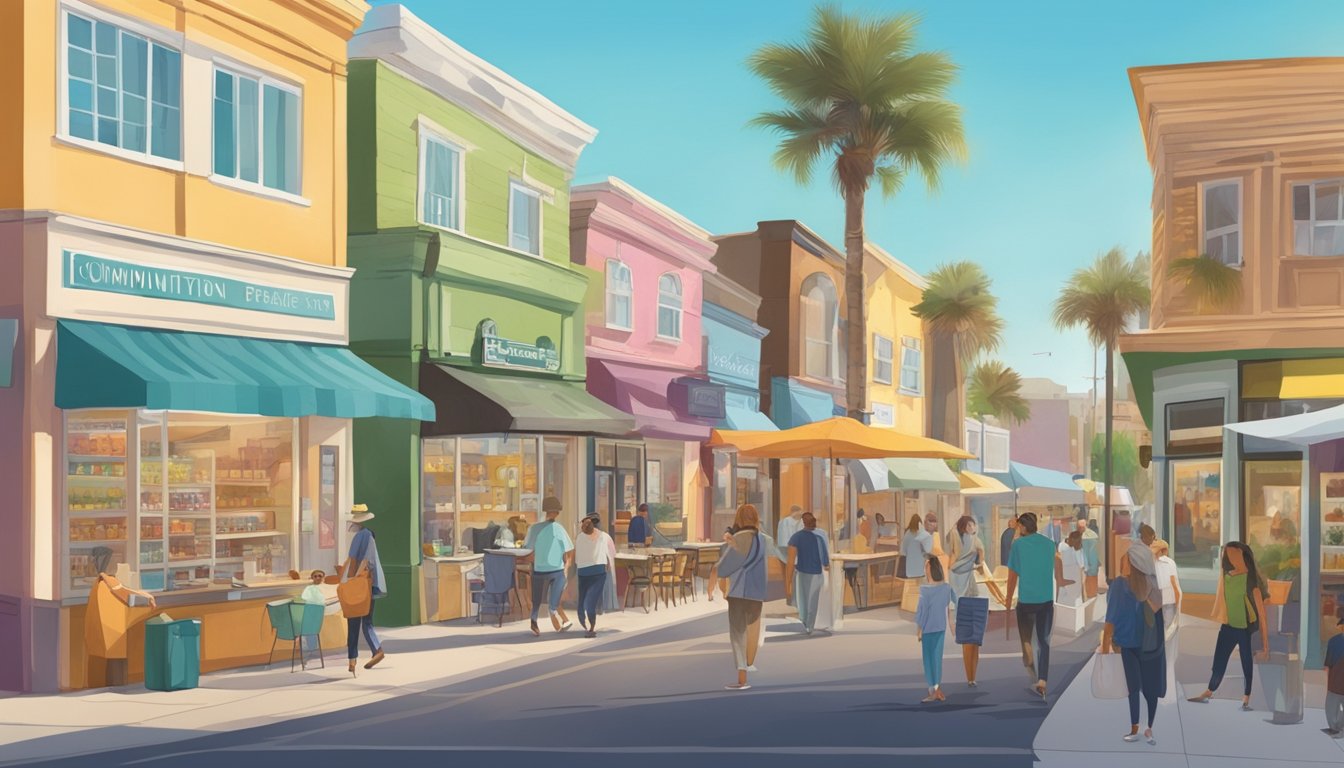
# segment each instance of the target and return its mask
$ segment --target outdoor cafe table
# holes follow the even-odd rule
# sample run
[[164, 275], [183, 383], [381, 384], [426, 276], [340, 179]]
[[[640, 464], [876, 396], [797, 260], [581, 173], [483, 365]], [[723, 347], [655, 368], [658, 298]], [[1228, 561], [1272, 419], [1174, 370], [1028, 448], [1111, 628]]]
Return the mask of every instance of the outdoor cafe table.
[[862, 598], [856, 595], [856, 607], [866, 608], [872, 605], [874, 598], [878, 605], [892, 604], [900, 600], [900, 591], [896, 589], [896, 581], [893, 576], [886, 581], [887, 589], [882, 589], [883, 583], [876, 580], [875, 568], [885, 563], [891, 563], [893, 575], [896, 561], [899, 556], [899, 552], [874, 552], [872, 553], [832, 553], [831, 558], [831, 574], [832, 608], [834, 612], [834, 627], [838, 629], [842, 626], [844, 592], [847, 587], [844, 571], [845, 564], [849, 563], [856, 564], [865, 573], [857, 579], [863, 593]]
[[[621, 550], [617, 552], [615, 560], [618, 567], [623, 567], [629, 572], [631, 566], [647, 566], [647, 572], [650, 577], [658, 571], [660, 567], [670, 559], [674, 560], [676, 553], [675, 549], [656, 547]], [[654, 590], [654, 608], [657, 609], [659, 590]], [[667, 605], [667, 600], [664, 594], [664, 604]]]

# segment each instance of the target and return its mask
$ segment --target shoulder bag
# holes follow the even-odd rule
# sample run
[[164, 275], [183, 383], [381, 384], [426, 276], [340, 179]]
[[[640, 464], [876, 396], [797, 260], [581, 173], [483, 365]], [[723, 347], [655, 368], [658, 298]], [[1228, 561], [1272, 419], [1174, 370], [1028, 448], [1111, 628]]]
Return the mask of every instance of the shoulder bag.
[[365, 561], [354, 576], [337, 587], [337, 594], [343, 614], [347, 619], [360, 618], [369, 615], [371, 610], [372, 592], [371, 578]]

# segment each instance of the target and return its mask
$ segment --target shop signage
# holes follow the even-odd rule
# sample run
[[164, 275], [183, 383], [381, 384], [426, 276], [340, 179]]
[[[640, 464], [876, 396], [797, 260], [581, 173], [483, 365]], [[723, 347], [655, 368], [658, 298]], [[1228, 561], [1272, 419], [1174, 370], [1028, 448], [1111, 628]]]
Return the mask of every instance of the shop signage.
[[482, 361], [485, 366], [533, 370], [542, 370], [553, 373], [560, 371], [560, 361], [558, 351], [551, 347], [528, 344], [490, 335], [482, 335]]
[[276, 314], [327, 320], [335, 320], [335, 298], [332, 294], [305, 291], [208, 274], [170, 268], [154, 267], [67, 250], [63, 254], [63, 283], [65, 287], [149, 298], [190, 302]]
[[758, 361], [734, 350], [712, 344], [708, 347], [707, 362], [708, 373], [723, 375], [746, 381], [757, 381], [759, 373], [759, 365]]
[[726, 391], [724, 385], [689, 377], [680, 377], [669, 384], [669, 401], [674, 409], [690, 417], [718, 421], [726, 417], [725, 399]]

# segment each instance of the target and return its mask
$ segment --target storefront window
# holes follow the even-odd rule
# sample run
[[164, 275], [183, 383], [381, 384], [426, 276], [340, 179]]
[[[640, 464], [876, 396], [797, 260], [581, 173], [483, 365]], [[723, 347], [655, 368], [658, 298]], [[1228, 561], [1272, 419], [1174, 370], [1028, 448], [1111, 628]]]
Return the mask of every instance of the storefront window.
[[[733, 511], [733, 454], [727, 451], [717, 450], [713, 452], [714, 464], [714, 485], [713, 508], [715, 514]], [[711, 531], [717, 530], [720, 526], [711, 526]]]
[[459, 545], [472, 546], [472, 542], [458, 541], [456, 533], [456, 439], [425, 439], [422, 443], [423, 475], [423, 508], [422, 513], [423, 541], [440, 553], [450, 553]]
[[1321, 537], [1320, 544], [1320, 579], [1318, 615], [1320, 619], [1318, 640], [1323, 648], [1335, 631], [1337, 622], [1344, 617], [1344, 445], [1339, 440], [1332, 443], [1313, 447], [1313, 471], [1319, 471]]
[[683, 541], [685, 537], [685, 521], [683, 515], [683, 472], [685, 461], [685, 443], [657, 440], [647, 440], [645, 446], [646, 453], [645, 466], [645, 501], [649, 504], [651, 521], [662, 536], [675, 542]]
[[128, 543], [131, 536], [127, 501], [128, 465], [128, 413], [124, 411], [83, 411], [68, 417], [66, 443], [67, 474], [65, 482], [69, 587], [75, 590], [84, 590], [91, 587], [99, 572], [114, 573], [118, 563], [127, 563]]
[[1216, 567], [1222, 542], [1221, 519], [1221, 459], [1197, 459], [1172, 461], [1171, 497], [1172, 503], [1173, 539], [1170, 543], [1173, 558], [1178, 566], [1211, 569]]
[[526, 528], [539, 520], [540, 498], [537, 489], [537, 441], [535, 437], [498, 436], [460, 437], [461, 504], [460, 522], [463, 527], [483, 530], [495, 525], [508, 530], [515, 540], [526, 533]]
[[610, 531], [618, 547], [626, 546], [629, 521], [642, 500], [645, 447], [639, 443], [620, 443], [613, 441], [597, 441], [594, 483], [594, 506], [607, 522]]
[[[1301, 527], [1303, 522], [1301, 492], [1303, 462], [1299, 460], [1255, 460], [1244, 462], [1245, 493], [1243, 501], [1245, 540], [1254, 551], [1259, 571], [1266, 580], [1298, 583], [1301, 567]], [[1295, 603], [1300, 599], [1300, 593], [1293, 589], [1290, 596]]]

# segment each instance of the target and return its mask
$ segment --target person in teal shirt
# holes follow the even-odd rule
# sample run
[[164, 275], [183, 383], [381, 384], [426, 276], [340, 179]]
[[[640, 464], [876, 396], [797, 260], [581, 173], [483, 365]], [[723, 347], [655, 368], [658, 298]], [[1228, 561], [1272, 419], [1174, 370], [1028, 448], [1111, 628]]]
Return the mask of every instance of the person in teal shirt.
[[[1021, 590], [1016, 612], [1024, 664], [1035, 683], [1028, 690], [1044, 699], [1046, 693], [1056, 585], [1066, 586], [1075, 582], [1064, 579], [1062, 565], [1055, 543], [1047, 537], [1039, 533], [1036, 514], [1028, 512], [1018, 517], [1019, 537], [1012, 542], [1008, 564], [1009, 573], [1006, 594], [1007, 604], [1011, 606], [1015, 593], [1020, 583]], [[1033, 654], [1033, 634], [1038, 649]]]
[[530, 629], [534, 636], [539, 636], [538, 616], [543, 597], [549, 590], [548, 599], [551, 622], [557, 632], [567, 631], [573, 626], [560, 604], [566, 581], [566, 568], [574, 553], [574, 545], [568, 533], [557, 521], [562, 508], [561, 503], [557, 497], [548, 497], [543, 500], [543, 510], [547, 520], [529, 528], [525, 541], [524, 548], [532, 550], [533, 571], [531, 582], [532, 607]]

